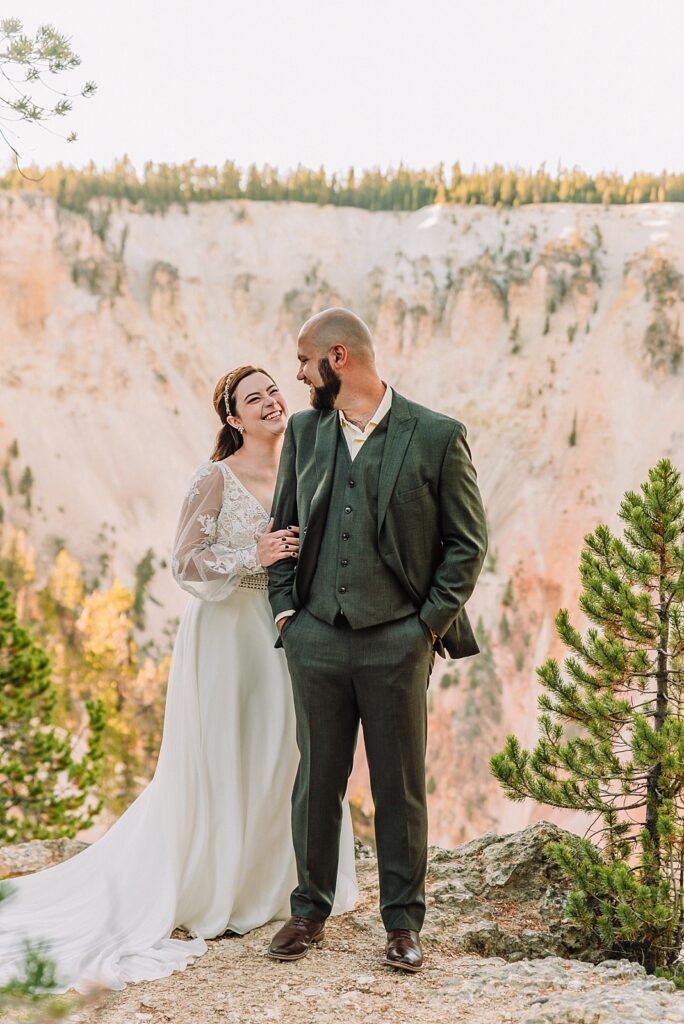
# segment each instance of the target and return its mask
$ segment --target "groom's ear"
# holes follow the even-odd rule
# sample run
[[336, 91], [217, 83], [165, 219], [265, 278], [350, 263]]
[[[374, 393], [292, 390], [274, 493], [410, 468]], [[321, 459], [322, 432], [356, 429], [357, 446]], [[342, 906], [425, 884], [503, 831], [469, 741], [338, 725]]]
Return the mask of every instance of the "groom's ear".
[[336, 344], [329, 350], [329, 359], [331, 364], [335, 369], [339, 369], [343, 367], [348, 363], [349, 353], [347, 348], [342, 344]]

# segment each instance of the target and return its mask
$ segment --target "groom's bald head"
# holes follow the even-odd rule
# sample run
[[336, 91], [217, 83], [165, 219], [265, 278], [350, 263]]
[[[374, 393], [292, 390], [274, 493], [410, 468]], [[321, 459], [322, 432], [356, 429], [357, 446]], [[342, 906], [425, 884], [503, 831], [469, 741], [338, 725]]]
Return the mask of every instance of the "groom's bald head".
[[342, 307], [334, 307], [322, 311], [308, 319], [299, 332], [298, 341], [313, 345], [322, 356], [336, 345], [343, 345], [356, 360], [374, 363], [374, 351], [371, 333], [364, 321], [352, 311]]

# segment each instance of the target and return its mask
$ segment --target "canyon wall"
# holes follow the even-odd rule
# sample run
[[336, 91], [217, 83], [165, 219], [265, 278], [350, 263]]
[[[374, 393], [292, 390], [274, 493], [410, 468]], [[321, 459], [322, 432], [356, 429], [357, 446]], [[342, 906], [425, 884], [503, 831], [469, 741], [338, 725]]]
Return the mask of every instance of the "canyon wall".
[[[226, 370], [248, 360], [271, 368], [294, 410], [307, 403], [307, 392], [296, 381], [295, 337], [302, 320], [323, 307], [343, 303], [363, 315], [375, 334], [380, 372], [403, 394], [465, 421], [490, 521], [491, 546], [485, 570], [470, 607], [484, 650], [479, 659], [438, 664], [431, 684], [428, 778], [432, 842], [449, 846], [489, 829], [511, 831], [552, 812], [506, 801], [488, 774], [487, 760], [511, 730], [529, 745], [536, 735], [537, 664], [561, 651], [552, 624], [559, 606], [577, 607], [579, 554], [583, 535], [603, 520], [615, 526], [622, 492], [636, 488], [662, 455], [684, 470], [684, 374], [680, 324], [684, 295], [684, 205], [608, 206], [549, 205], [506, 210], [436, 206], [405, 214], [241, 200], [212, 203], [153, 214], [103, 200], [93, 202], [86, 216], [69, 213], [41, 194], [0, 194], [0, 456], [17, 440], [19, 464], [31, 470], [31, 506], [0, 484], [4, 515], [29, 531], [40, 564], [62, 542], [88, 566], [108, 554], [112, 570], [129, 583], [136, 563], [151, 547], [159, 565], [151, 587], [150, 629], [160, 635], [186, 603], [167, 569], [178, 507], [194, 467], [209, 455], [218, 423], [210, 402], [215, 381]], [[355, 792], [367, 790], [361, 763], [351, 783]], [[561, 814], [554, 819], [579, 828], [581, 823]]]

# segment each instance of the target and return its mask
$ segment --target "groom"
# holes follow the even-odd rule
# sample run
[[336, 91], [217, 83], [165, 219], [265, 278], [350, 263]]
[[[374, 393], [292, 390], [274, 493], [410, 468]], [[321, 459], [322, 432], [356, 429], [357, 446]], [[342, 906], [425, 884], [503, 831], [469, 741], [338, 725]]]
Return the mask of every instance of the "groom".
[[459, 658], [479, 652], [464, 607], [473, 590], [486, 552], [485, 516], [462, 423], [404, 399], [381, 380], [376, 371], [372, 339], [367, 325], [350, 310], [332, 307], [307, 320], [298, 337], [299, 380], [309, 386], [312, 409], [292, 416], [286, 431], [273, 507], [276, 528], [300, 527], [299, 561], [282, 560], [269, 568], [270, 600], [292, 677], [300, 761], [293, 794], [292, 824], [299, 882], [291, 897], [292, 916], [274, 937], [268, 955], [281, 960], [299, 960], [322, 937], [335, 894], [343, 797], [352, 766], [358, 726], [362, 722], [374, 804], [382, 918], [387, 932], [386, 963], [406, 971], [420, 971], [423, 961], [419, 937], [425, 911], [424, 887], [427, 855], [427, 818], [424, 767], [426, 748], [426, 692], [436, 650]]

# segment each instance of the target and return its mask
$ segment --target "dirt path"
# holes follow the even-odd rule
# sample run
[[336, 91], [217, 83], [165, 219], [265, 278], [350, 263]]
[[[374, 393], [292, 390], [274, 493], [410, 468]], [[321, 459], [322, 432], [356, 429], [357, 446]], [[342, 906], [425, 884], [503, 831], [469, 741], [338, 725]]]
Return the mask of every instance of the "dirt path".
[[[425, 939], [426, 967], [419, 975], [403, 974], [383, 964], [384, 934], [377, 911], [376, 863], [358, 862], [362, 899], [353, 913], [329, 922], [326, 941], [298, 963], [276, 963], [265, 952], [275, 927], [270, 925], [241, 938], [229, 936], [209, 942], [209, 951], [191, 967], [164, 980], [134, 985], [119, 993], [109, 993], [81, 1008], [70, 1020], [82, 1024], [183, 1024], [187, 1022], [253, 1024], [274, 1020], [283, 1024], [448, 1024], [508, 1024], [525, 1021], [534, 1024], [606, 1024], [636, 1020], [646, 1024], [684, 1021], [684, 999], [667, 991], [667, 983], [635, 976], [634, 965], [622, 963], [601, 972], [586, 964], [554, 958], [510, 964], [499, 959], [464, 956], [455, 943], [438, 939]], [[573, 1003], [568, 1017], [567, 999]]]
[[[274, 962], [264, 954], [274, 928], [270, 925], [242, 938], [228, 938], [212, 941], [208, 953], [185, 972], [162, 981], [131, 986], [121, 993], [111, 994], [80, 1015], [81, 1024], [132, 1024], [135, 1020], [161, 1024], [195, 1021], [249, 1024], [266, 1021], [291, 1022], [345, 1022], [349, 1024], [424, 1024], [455, 1020], [454, 1011], [458, 1005], [458, 1019], [474, 1023], [514, 1021], [510, 997], [479, 998], [476, 1005], [467, 1006], [460, 998], [455, 1004], [444, 992], [445, 982], [457, 975], [460, 964], [478, 963], [478, 957], [457, 958], [456, 953], [443, 945], [426, 944], [427, 965], [420, 975], [402, 974], [382, 964], [384, 932], [379, 928], [377, 937], [355, 920], [356, 914], [332, 921], [325, 944], [315, 949], [304, 960], [289, 964]], [[515, 999], [515, 1008], [521, 1013], [530, 997]]]

